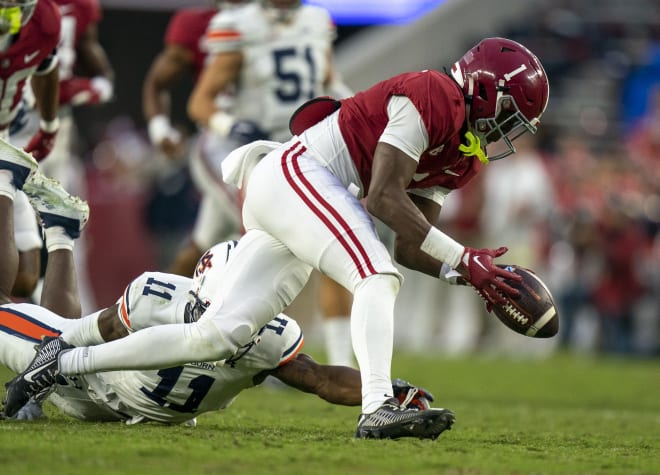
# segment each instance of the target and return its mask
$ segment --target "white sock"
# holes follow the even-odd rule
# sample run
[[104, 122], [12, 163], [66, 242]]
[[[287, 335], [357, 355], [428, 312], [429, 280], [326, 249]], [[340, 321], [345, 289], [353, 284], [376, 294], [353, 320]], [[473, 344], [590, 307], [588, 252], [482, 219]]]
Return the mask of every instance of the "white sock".
[[16, 188], [13, 183], [13, 173], [9, 170], [4, 169], [0, 169], [0, 195], [9, 197], [10, 199], [14, 200], [16, 193]]
[[48, 228], [45, 228], [44, 232], [48, 253], [57, 250], [64, 249], [72, 251], [74, 246], [74, 241], [66, 232], [62, 226], [52, 226]]
[[324, 337], [327, 357], [329, 365], [337, 365], [354, 367], [353, 352], [351, 337], [351, 322], [349, 316], [325, 318], [323, 322]]
[[393, 396], [391, 381], [391, 363], [393, 347], [394, 319], [394, 303], [400, 287], [400, 282], [395, 276], [386, 274], [376, 274], [365, 279], [355, 288], [351, 319], [351, 329], [353, 346], [360, 370], [362, 385], [362, 413], [373, 413], [387, 399]]
[[104, 340], [101, 335], [98, 325], [98, 320], [102, 311], [99, 311], [78, 319], [60, 335], [66, 342], [75, 346], [87, 346], [98, 345], [104, 343]]
[[191, 324], [171, 324], [152, 327], [138, 331], [118, 340], [95, 346], [78, 347], [61, 354], [59, 361], [59, 369], [63, 375], [87, 374], [102, 371], [155, 369], [172, 367], [192, 361], [214, 361], [229, 357], [233, 352], [223, 339], [210, 318]]

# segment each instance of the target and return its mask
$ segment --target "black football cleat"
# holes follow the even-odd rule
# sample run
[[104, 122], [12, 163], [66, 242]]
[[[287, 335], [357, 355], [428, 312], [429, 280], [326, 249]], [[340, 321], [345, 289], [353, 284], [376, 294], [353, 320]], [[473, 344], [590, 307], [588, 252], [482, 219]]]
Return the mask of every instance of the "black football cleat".
[[58, 366], [59, 355], [64, 351], [74, 347], [60, 338], [45, 337], [37, 348], [37, 354], [25, 370], [5, 385], [7, 390], [4, 405], [4, 415], [8, 418], [13, 417], [32, 398], [38, 401], [44, 401], [54, 388], [59, 371]]
[[412, 437], [435, 440], [444, 430], [450, 430], [455, 420], [454, 414], [447, 409], [435, 408], [423, 410], [406, 408], [401, 406], [396, 398], [390, 398], [374, 412], [369, 414], [361, 414], [358, 420], [358, 425], [355, 437], [362, 439], [372, 438], [379, 439], [396, 439], [404, 437]]

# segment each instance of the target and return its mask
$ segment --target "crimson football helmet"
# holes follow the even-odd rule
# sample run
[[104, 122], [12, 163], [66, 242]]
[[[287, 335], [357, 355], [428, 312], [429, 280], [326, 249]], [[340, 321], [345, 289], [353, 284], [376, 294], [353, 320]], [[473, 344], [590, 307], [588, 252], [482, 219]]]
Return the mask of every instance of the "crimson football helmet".
[[477, 136], [484, 145], [502, 140], [508, 149], [488, 159], [496, 160], [516, 152], [512, 142], [525, 132], [536, 133], [540, 118], [547, 106], [549, 94], [549, 83], [545, 71], [537, 57], [521, 44], [505, 38], [488, 38], [483, 40], [470, 50], [451, 67], [451, 75], [464, 92], [466, 105], [466, 117], [469, 130]]
[[18, 33], [20, 30], [31, 18], [38, 0], [0, 0], [0, 51], [6, 51], [10, 45], [12, 36]]

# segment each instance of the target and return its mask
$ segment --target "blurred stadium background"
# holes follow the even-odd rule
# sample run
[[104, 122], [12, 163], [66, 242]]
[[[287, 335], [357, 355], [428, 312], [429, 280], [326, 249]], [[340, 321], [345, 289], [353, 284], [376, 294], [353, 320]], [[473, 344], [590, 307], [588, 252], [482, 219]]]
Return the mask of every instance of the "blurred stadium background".
[[[560, 308], [561, 336], [547, 341], [533, 340], [512, 333], [488, 314], [470, 289], [445, 286], [407, 271], [396, 314], [396, 345], [407, 350], [455, 356], [475, 353], [542, 357], [561, 351], [646, 357], [660, 356], [660, 46], [660, 2], [653, 0], [476, 0], [366, 1], [328, 1], [325, 6], [354, 6], [362, 16], [335, 11], [339, 35], [336, 45], [336, 65], [354, 91], [402, 71], [447, 67], [484, 36], [506, 36], [523, 43], [541, 58], [551, 81], [551, 98], [538, 137], [520, 143], [517, 156], [489, 165], [482, 176], [447, 201], [440, 226], [468, 246], [510, 246], [506, 259], [534, 269], [550, 286]], [[77, 109], [78, 138], [75, 151], [84, 172], [85, 194], [93, 211], [84, 246], [87, 264], [83, 286], [86, 310], [111, 304], [129, 280], [144, 270], [164, 269], [184, 239], [196, 212], [197, 198], [184, 163], [170, 164], [149, 146], [141, 111], [141, 87], [147, 68], [160, 49], [165, 28], [174, 9], [206, 2], [178, 0], [101, 0], [104, 11], [99, 36], [116, 71], [116, 100], [106, 106]], [[318, 343], [318, 315], [313, 280], [289, 312], [301, 321], [309, 346]], [[193, 131], [185, 115], [185, 102], [192, 83], [183, 82], [174, 93], [173, 115], [183, 129]], [[371, 5], [380, 16], [365, 14]]]

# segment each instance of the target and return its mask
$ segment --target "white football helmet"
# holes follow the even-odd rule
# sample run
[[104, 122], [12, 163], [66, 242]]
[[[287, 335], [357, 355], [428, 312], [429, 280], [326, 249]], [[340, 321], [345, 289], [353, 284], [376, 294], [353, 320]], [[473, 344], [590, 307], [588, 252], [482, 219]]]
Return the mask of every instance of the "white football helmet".
[[273, 21], [282, 22], [287, 22], [292, 18], [296, 11], [301, 5], [301, 0], [261, 0], [262, 7]]
[[194, 272], [192, 285], [190, 292], [190, 300], [186, 307], [185, 318], [186, 323], [196, 322], [209, 305], [218, 288], [222, 273], [228, 260], [230, 255], [237, 245], [238, 241], [233, 241], [227, 241], [213, 246], [205, 252], [198, 262]]
[[211, 0], [212, 5], [220, 10], [225, 10], [238, 7], [252, 2], [254, 0]]
[[17, 34], [20, 30], [31, 18], [38, 0], [0, 0], [0, 51], [4, 52], [10, 47], [13, 35]]

